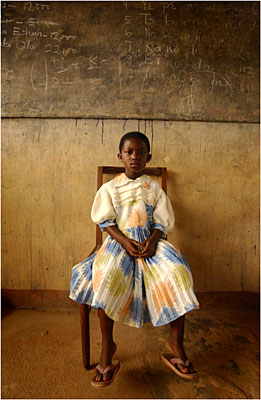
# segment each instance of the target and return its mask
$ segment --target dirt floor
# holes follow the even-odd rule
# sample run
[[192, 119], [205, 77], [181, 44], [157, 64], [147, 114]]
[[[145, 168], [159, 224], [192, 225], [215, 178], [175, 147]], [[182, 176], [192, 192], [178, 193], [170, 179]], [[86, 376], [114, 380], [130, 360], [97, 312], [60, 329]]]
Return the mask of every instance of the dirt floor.
[[[199, 374], [199, 379], [191, 382], [178, 377], [160, 361], [160, 353], [166, 351], [164, 343], [168, 333], [168, 327], [153, 328], [150, 324], [141, 329], [133, 328], [119, 323], [115, 323], [115, 340], [119, 346], [115, 357], [121, 361], [121, 367], [113, 384], [104, 388], [93, 388], [90, 383], [94, 370], [87, 371], [82, 367], [81, 352], [79, 310], [77, 306], [71, 309], [47, 310], [4, 310], [2, 317], [2, 399], [93, 399], [97, 398], [116, 399], [135, 399], [139, 398], [154, 399], [172, 398], [177, 399], [221, 399], [260, 398], [259, 391], [259, 313], [252, 311], [214, 311], [196, 310], [187, 315], [185, 329], [185, 345], [187, 353], [192, 360]], [[91, 363], [98, 362], [101, 341], [97, 311], [91, 310]]]

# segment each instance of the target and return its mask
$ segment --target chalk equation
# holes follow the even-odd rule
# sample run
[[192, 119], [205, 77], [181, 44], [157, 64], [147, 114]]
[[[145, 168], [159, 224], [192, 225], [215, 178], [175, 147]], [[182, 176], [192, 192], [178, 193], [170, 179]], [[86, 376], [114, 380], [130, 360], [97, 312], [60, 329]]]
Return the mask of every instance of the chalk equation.
[[[9, 104], [12, 92], [19, 93], [22, 89], [22, 74], [29, 100], [22, 106], [15, 105], [15, 109], [22, 113], [28, 110], [31, 106], [30, 96], [34, 96], [34, 111], [46, 106], [36, 107], [36, 96], [42, 96], [47, 105], [49, 99], [59, 99], [59, 103], [69, 107], [70, 99], [78, 97], [89, 106], [96, 102], [101, 107], [105, 107], [107, 103], [124, 102], [130, 97], [133, 90], [139, 90], [144, 100], [143, 112], [151, 108], [164, 111], [165, 106], [169, 111], [175, 103], [179, 114], [189, 118], [202, 115], [200, 104], [203, 94], [213, 106], [223, 103], [234, 104], [233, 110], [243, 109], [237, 102], [244, 102], [247, 95], [249, 101], [256, 104], [258, 89], [259, 64], [258, 43], [259, 31], [259, 9], [256, 1], [249, 8], [245, 3], [223, 2], [156, 2], [152, 1], [130, 2], [120, 2], [116, 5], [112, 2], [67, 2], [1, 2], [2, 14], [1, 36], [2, 58], [2, 77], [5, 90], [2, 103], [4, 108]], [[52, 104], [51, 111], [48, 104], [48, 112], [53, 112], [58, 105]]]

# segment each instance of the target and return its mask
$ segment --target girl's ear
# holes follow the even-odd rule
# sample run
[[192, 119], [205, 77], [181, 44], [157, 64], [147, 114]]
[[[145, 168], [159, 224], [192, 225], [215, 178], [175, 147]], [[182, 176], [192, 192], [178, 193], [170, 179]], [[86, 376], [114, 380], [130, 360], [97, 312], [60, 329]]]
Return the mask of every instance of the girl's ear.
[[122, 156], [120, 152], [118, 155], [119, 160], [122, 161]]
[[152, 156], [153, 155], [149, 154], [147, 159], [147, 163], [148, 162], [151, 160]]

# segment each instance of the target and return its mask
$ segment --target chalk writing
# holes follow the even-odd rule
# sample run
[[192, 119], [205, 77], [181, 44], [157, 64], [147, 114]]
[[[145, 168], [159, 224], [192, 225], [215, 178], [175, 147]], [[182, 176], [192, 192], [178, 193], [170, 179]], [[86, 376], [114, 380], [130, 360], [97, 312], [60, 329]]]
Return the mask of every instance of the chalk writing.
[[125, 15], [125, 24], [130, 24], [131, 20], [131, 16], [129, 16]]
[[157, 37], [157, 36], [156, 32], [152, 31], [150, 27], [145, 27], [145, 37], [148, 38], [156, 39]]
[[191, 3], [187, 4], [187, 7], [188, 11], [193, 10], [198, 10], [198, 4], [194, 3]]
[[125, 35], [128, 36], [128, 37], [133, 35], [133, 32], [129, 31], [128, 30], [127, 28], [125, 31]]
[[240, 84], [240, 90], [245, 93], [248, 94], [254, 93], [259, 94], [259, 85], [257, 81], [248, 81], [246, 77], [243, 77]]
[[255, 1], [252, 7], [252, 11], [253, 15], [257, 16], [258, 15], [260, 14], [258, 13], [259, 7], [259, 1]]
[[28, 28], [22, 29], [18, 27], [13, 27], [13, 31], [12, 32], [13, 36], [22, 36], [39, 37], [46, 37], [48, 36], [41, 31], [29, 31], [31, 30], [27, 29]]
[[22, 50], [35, 50], [36, 48], [36, 47], [33, 43], [32, 44], [30, 40], [26, 40], [28, 41], [20, 41], [16, 42], [16, 48]]
[[25, 2], [24, 5], [24, 10], [30, 11], [32, 12], [36, 10], [37, 11], [50, 10], [51, 8], [52, 7], [48, 4], [40, 3], [31, 2]]
[[168, 43], [167, 49], [167, 53], [172, 53], [177, 54], [179, 52], [179, 48], [176, 44], [172, 43], [170, 43], [169, 45]]
[[[183, 2], [170, 1], [160, 2], [147, 1], [137, 2], [122, 2], [120, 7], [111, 2], [79, 2], [79, 9], [71, 2], [66, 3], [54, 2], [28, 1], [14, 3], [2, 2], [2, 28], [1, 46], [3, 50], [3, 84], [8, 83], [3, 94], [3, 109], [11, 113], [13, 109], [23, 113], [41, 114], [70, 112], [85, 113], [86, 107], [94, 116], [98, 105], [100, 110], [118, 109], [131, 111], [135, 117], [135, 112], [156, 113], [191, 118], [197, 116], [204, 118], [210, 107], [222, 116], [220, 104], [230, 107], [236, 118], [239, 109], [244, 111], [243, 95], [248, 95], [248, 102], [253, 105], [256, 100], [250, 97], [257, 94], [258, 58], [259, 4], [255, 2], [248, 6], [243, 2]], [[13, 91], [18, 93], [14, 98], [23, 97], [22, 88], [17, 82], [17, 76], [25, 76], [25, 82], [30, 82], [30, 88], [23, 87], [27, 100], [19, 105], [9, 103]], [[126, 101], [136, 89], [141, 90], [137, 104], [126, 107]], [[76, 97], [84, 105], [76, 106]], [[40, 95], [39, 101], [31, 97]], [[123, 102], [117, 108], [118, 99]]]
[[176, 3], [174, 2], [163, 2], [162, 7], [163, 7], [162, 11], [164, 16], [166, 14], [166, 10], [172, 9], [170, 10], [174, 10], [178, 9], [176, 7]]
[[144, 16], [144, 21], [145, 25], [150, 25], [154, 24], [155, 20], [152, 18], [150, 13], [140, 13], [141, 16]]
[[1, 2], [1, 7], [2, 9], [11, 8], [16, 8], [16, 5], [12, 4], [8, 4], [4, 2]]
[[74, 48], [69, 47], [69, 48], [60, 47], [60, 45], [52, 44], [48, 43], [46, 44], [45, 45], [45, 52], [48, 53], [52, 53], [60, 55], [61, 54], [67, 56], [71, 53], [74, 54], [78, 53], [76, 52], [78, 51]]
[[10, 42], [8, 42], [6, 38], [3, 38], [3, 40], [1, 40], [1, 46], [5, 48], [10, 48], [11, 46]]
[[53, 40], [61, 41], [64, 40], [68, 41], [69, 40], [74, 40], [78, 37], [75, 35], [60, 34], [57, 32], [51, 32], [51, 34], [50, 38]]
[[9, 81], [17, 78], [16, 77], [16, 76], [14, 71], [12, 70], [7, 69], [3, 68], [2, 71], [6, 80]]
[[89, 64], [90, 65], [86, 68], [90, 70], [91, 69], [96, 69], [101, 67], [98, 64], [98, 56], [90, 56], [85, 58], [88, 60]]
[[40, 24], [48, 26], [51, 25], [51, 26], [56, 25], [58, 25], [58, 23], [50, 20], [40, 20], [36, 18], [28, 18], [28, 20], [24, 22], [30, 26], [35, 27], [36, 25], [40, 25]]
[[216, 9], [216, 5], [214, 4], [207, 4], [205, 9], [208, 11], [215, 11]]
[[175, 26], [177, 25], [177, 21], [168, 18], [168, 14], [167, 13], [164, 15], [164, 19], [165, 25], [170, 26]]
[[154, 10], [153, 3], [149, 2], [147, 2], [143, 1], [142, 4], [143, 2], [144, 11], [149, 10]]
[[8, 18], [2, 19], [1, 22], [3, 24], [10, 24], [15, 21], [15, 20], [9, 17]]
[[132, 51], [131, 50], [131, 47], [132, 41], [128, 40], [125, 40], [126, 43], [128, 43], [128, 52]]

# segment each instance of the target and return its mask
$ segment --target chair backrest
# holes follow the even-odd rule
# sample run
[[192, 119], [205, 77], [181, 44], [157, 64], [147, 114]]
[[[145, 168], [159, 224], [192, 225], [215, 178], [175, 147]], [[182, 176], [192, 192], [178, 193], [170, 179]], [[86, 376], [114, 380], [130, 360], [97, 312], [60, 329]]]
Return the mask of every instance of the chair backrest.
[[[167, 168], [165, 167], [149, 167], [144, 170], [144, 174], [146, 174], [150, 176], [156, 176], [161, 177], [161, 186], [163, 190], [167, 193]], [[124, 167], [104, 166], [98, 166], [97, 183], [97, 190], [102, 186], [103, 182], [103, 176], [107, 174], [116, 174], [114, 175], [121, 173], [125, 171]], [[101, 245], [102, 243], [102, 233], [98, 225], [96, 225], [96, 246]]]

